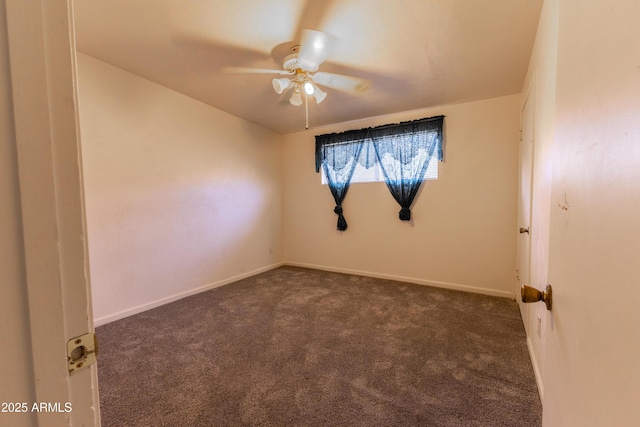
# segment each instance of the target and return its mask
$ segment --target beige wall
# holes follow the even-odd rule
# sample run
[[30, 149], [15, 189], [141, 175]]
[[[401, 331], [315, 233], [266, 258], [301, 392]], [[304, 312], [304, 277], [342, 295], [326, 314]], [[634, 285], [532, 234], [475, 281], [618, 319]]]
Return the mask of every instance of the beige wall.
[[[520, 96], [512, 96], [410, 112], [285, 135], [283, 156], [284, 190], [283, 230], [286, 262], [341, 271], [347, 271], [382, 277], [394, 277], [421, 283], [513, 297], [516, 235], [516, 212], [519, 116]], [[411, 223], [398, 220], [399, 207], [383, 183], [359, 183], [350, 187], [343, 206], [349, 228], [343, 233], [336, 231], [336, 216], [333, 212], [334, 203], [328, 188], [320, 183], [320, 175], [314, 169], [314, 135], [432, 116], [445, 114], [446, 161], [440, 164], [440, 178], [436, 181], [427, 181], [413, 203]]]
[[79, 54], [79, 99], [94, 315], [98, 325], [277, 265], [282, 260], [281, 217], [280, 135], [274, 133], [87, 56]]
[[[0, 0], [0, 279], [2, 294], [0, 298], [0, 363], [0, 402], [34, 402], [35, 395], [31, 355], [28, 306], [23, 245], [17, 155], [13, 116], [12, 96], [6, 26], [5, 2]], [[15, 426], [19, 427], [35, 425], [35, 414], [15, 414], [0, 413], [0, 425]]]

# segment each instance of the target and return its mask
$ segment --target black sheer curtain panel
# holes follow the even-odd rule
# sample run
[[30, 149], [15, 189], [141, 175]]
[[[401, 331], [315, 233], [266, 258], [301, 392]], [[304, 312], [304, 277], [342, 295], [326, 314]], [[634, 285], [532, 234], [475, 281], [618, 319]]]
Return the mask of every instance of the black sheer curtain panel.
[[442, 160], [442, 130], [444, 117], [443, 116], [371, 129], [369, 133], [371, 138], [378, 162], [384, 176], [386, 184], [394, 198], [400, 206], [399, 219], [408, 222], [411, 218], [411, 205], [423, 181], [427, 169], [435, 152], [439, 160]]
[[322, 167], [326, 177], [329, 188], [336, 204], [334, 211], [338, 216], [337, 229], [343, 231], [347, 229], [347, 223], [343, 213], [342, 204], [346, 195], [357, 163], [360, 158], [366, 134], [363, 132], [353, 131], [348, 133], [323, 135], [324, 136], [316, 136], [316, 172], [320, 172], [320, 167]]

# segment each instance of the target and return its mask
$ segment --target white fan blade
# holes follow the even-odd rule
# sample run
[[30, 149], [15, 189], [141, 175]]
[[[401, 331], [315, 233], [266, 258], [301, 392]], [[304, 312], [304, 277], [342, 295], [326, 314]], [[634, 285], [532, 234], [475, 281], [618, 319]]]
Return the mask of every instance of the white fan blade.
[[327, 57], [329, 53], [329, 45], [332, 40], [328, 34], [314, 30], [303, 30], [302, 36], [300, 42], [300, 47], [298, 53], [298, 63], [300, 68], [307, 71], [313, 72], [317, 70], [319, 66]]
[[288, 71], [282, 70], [264, 69], [258, 68], [242, 67], [231, 66], [227, 67], [223, 67], [221, 71], [224, 74], [243, 74], [247, 73], [260, 74], [271, 74], [288, 75], [292, 75], [293, 73]]
[[370, 87], [370, 81], [360, 78], [324, 72], [317, 72], [312, 77], [313, 81], [318, 84], [324, 86], [350, 93], [363, 93]]

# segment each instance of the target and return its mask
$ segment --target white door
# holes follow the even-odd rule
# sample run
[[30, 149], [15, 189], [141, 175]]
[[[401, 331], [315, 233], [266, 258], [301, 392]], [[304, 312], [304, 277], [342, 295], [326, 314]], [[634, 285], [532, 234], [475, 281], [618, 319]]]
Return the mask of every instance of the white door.
[[[633, 136], [625, 123], [602, 123], [608, 119], [601, 117], [591, 120], [565, 122], [556, 125], [557, 134], [555, 146], [554, 178], [550, 244], [549, 281], [553, 288], [553, 306], [545, 335], [544, 400], [544, 425], [549, 427], [574, 426], [635, 426], [639, 423], [637, 412], [640, 401], [640, 303], [637, 296], [640, 291], [640, 151], [637, 146], [640, 139], [640, 127], [636, 125]], [[640, 90], [636, 89], [636, 102], [640, 97]], [[640, 110], [635, 117], [640, 122]]]
[[95, 364], [69, 375], [67, 355], [67, 340], [94, 331], [91, 309], [82, 181], [75, 70], [75, 48], [70, 0], [6, 1], [7, 32], [10, 50], [11, 73], [23, 227], [32, 355], [36, 402], [28, 402], [30, 412], [37, 414], [38, 426], [94, 426], [100, 424], [97, 388], [97, 372]]
[[[534, 90], [531, 86], [521, 112], [520, 162], [518, 214], [518, 230], [513, 230], [518, 233], [517, 260], [517, 288], [515, 292], [519, 302], [520, 285], [530, 285], [530, 259], [531, 237], [530, 222], [531, 216], [533, 156], [534, 134]], [[529, 326], [530, 306], [520, 302], [521, 313], [529, 336]]]
[[560, 2], [558, 58], [556, 88], [554, 153], [549, 256], [549, 281], [553, 288], [553, 305], [546, 333], [544, 377], [544, 427], [577, 426], [640, 426], [638, 411], [640, 404], [640, 234], [640, 61], [640, 27], [638, 23], [640, 4], [637, 0], [621, 0], [613, 2]]

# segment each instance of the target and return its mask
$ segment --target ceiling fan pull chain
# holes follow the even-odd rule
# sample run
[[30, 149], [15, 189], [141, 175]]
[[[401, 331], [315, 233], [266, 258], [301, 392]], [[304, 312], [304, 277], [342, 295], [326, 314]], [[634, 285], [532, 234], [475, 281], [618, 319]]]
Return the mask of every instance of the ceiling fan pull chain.
[[308, 95], [305, 91], [305, 129], [308, 129], [309, 127], [309, 123], [308, 104]]

